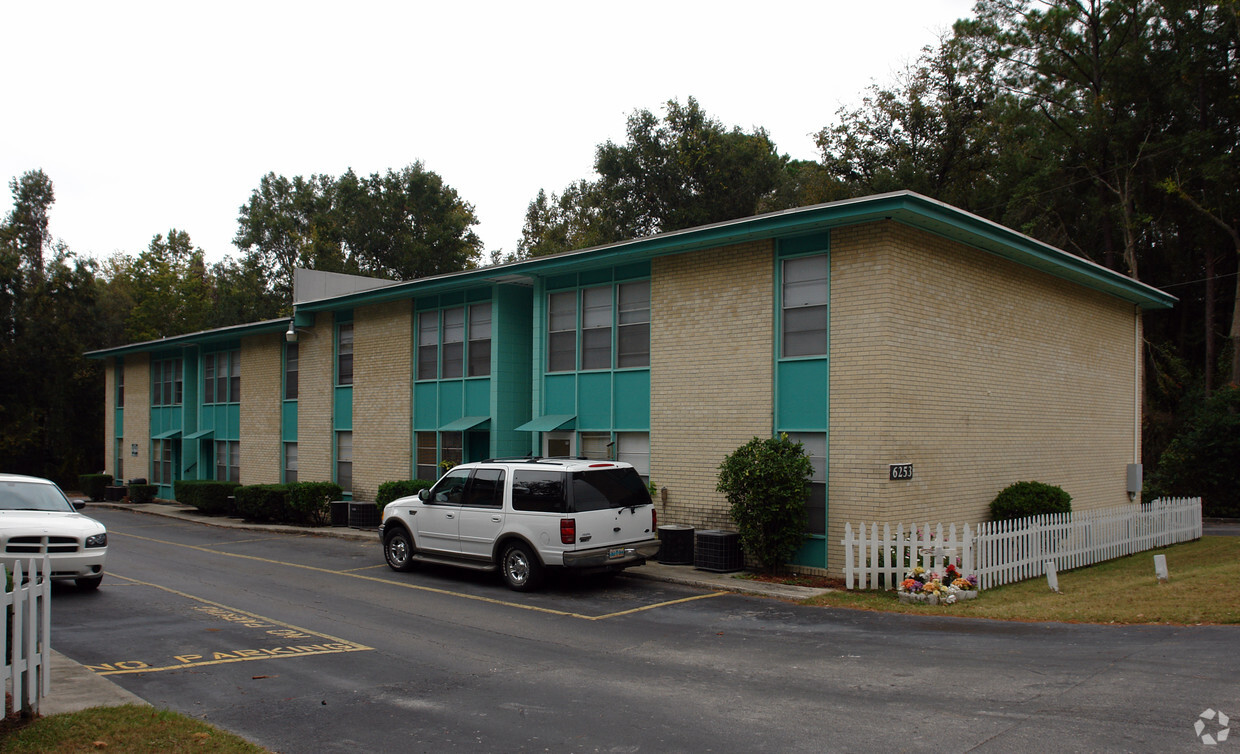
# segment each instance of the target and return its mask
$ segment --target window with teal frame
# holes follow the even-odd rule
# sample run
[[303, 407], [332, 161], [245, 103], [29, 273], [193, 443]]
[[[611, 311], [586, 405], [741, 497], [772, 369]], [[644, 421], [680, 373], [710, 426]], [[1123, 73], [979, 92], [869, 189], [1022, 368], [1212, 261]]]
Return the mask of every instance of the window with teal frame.
[[550, 292], [547, 299], [547, 372], [588, 371], [649, 367], [650, 358], [650, 280], [639, 280], [584, 287], [572, 290]]
[[828, 346], [828, 257], [824, 254], [782, 259], [781, 322], [781, 356], [785, 358], [826, 355]]
[[417, 330], [416, 377], [419, 381], [441, 379], [459, 379], [465, 377], [490, 377], [491, 370], [492, 302], [486, 301], [418, 312]]

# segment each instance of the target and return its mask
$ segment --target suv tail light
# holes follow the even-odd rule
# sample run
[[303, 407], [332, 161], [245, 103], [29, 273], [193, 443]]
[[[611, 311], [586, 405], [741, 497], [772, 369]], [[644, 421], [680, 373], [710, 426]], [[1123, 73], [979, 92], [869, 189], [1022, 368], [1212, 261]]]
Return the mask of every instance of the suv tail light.
[[657, 531], [657, 512], [652, 504], [651, 509], [651, 531], [652, 533]]
[[576, 534], [575, 519], [569, 518], [560, 519], [560, 534], [561, 544], [570, 545], [574, 543], [576, 539]]

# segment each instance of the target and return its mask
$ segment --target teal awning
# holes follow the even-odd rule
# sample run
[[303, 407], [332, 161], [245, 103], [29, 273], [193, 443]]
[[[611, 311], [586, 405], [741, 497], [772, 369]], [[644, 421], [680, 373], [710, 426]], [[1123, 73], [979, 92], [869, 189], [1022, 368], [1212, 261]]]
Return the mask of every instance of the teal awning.
[[177, 438], [181, 436], [181, 429], [171, 429], [153, 436], [152, 436], [151, 440], [161, 440]]
[[186, 440], [213, 439], [213, 428], [200, 430], [184, 437], [185, 441]]
[[563, 428], [575, 421], [575, 415], [543, 415], [532, 420], [515, 428], [516, 431], [526, 431], [541, 432], [552, 431]]
[[485, 429], [490, 427], [479, 427], [490, 422], [490, 416], [466, 416], [439, 427], [439, 431], [461, 431], [479, 428]]

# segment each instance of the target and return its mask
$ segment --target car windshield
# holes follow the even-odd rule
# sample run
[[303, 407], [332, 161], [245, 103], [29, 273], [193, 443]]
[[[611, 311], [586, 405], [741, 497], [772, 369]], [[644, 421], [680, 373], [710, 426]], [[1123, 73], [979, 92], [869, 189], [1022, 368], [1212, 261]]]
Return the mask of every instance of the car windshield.
[[0, 510], [25, 510], [59, 512], [74, 512], [74, 508], [58, 487], [50, 484], [15, 481], [0, 482]]
[[651, 500], [647, 487], [633, 468], [612, 468], [608, 469], [576, 472], [572, 475], [572, 506], [574, 511], [581, 512], [611, 508], [618, 508], [650, 504]]

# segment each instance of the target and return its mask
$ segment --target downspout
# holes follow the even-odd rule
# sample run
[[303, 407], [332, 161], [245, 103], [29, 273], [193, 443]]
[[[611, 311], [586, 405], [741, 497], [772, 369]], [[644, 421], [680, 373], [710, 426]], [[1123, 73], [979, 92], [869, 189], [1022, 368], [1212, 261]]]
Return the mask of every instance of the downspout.
[[1142, 384], [1141, 379], [1142, 363], [1141, 311], [1140, 305], [1134, 305], [1134, 415], [1133, 464], [1141, 464], [1140, 450], [1141, 428]]

